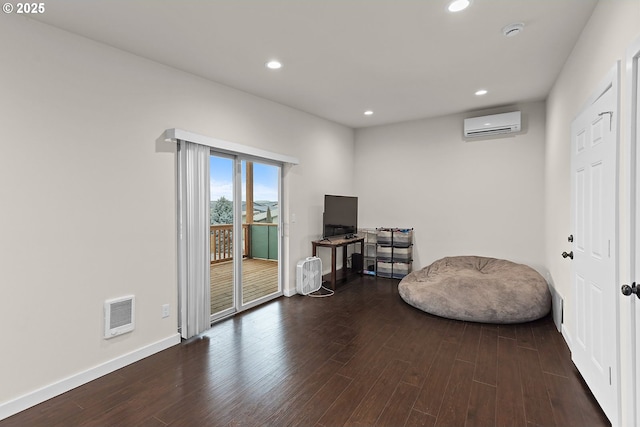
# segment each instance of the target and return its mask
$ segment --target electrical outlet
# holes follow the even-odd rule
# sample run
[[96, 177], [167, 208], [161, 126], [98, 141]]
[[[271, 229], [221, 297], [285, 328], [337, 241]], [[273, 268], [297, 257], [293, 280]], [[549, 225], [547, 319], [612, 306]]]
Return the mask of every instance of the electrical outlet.
[[162, 318], [166, 318], [170, 316], [170, 306], [169, 304], [165, 304], [163, 305], [162, 306]]

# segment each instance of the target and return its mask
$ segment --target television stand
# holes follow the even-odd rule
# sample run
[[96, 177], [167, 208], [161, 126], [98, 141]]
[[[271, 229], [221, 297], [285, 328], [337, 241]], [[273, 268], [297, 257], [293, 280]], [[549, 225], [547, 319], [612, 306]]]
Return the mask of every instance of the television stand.
[[[356, 237], [347, 238], [347, 237], [332, 239], [325, 239], [312, 241], [312, 255], [316, 256], [318, 247], [327, 247], [331, 249], [331, 268], [330, 281], [331, 289], [335, 291], [336, 285], [338, 278], [338, 272], [340, 276], [339, 280], [344, 280], [348, 279], [350, 271], [347, 267], [347, 247], [351, 244], [360, 244], [360, 253], [364, 255], [364, 237], [360, 237], [353, 235]], [[343, 268], [339, 271], [336, 270], [336, 258], [337, 248], [341, 247], [343, 248], [343, 255], [342, 259], [343, 263]], [[355, 273], [352, 268], [350, 273]], [[362, 269], [358, 272], [362, 275]]]

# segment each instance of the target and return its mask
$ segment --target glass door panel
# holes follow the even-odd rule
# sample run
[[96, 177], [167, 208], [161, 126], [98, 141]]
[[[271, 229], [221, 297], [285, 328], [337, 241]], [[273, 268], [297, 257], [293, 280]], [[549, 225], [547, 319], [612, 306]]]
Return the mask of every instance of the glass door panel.
[[279, 280], [280, 236], [280, 196], [279, 187], [280, 167], [273, 165], [252, 161], [243, 160], [241, 165], [242, 171], [242, 202], [243, 246], [245, 250], [242, 265], [241, 295], [243, 307], [253, 305], [281, 292]]
[[282, 294], [279, 271], [280, 245], [280, 166], [246, 160], [240, 157], [215, 152], [210, 156], [210, 198], [211, 300], [212, 321], [267, 301]]
[[233, 235], [234, 213], [233, 205], [234, 195], [234, 159], [217, 155], [210, 155], [210, 237], [211, 259], [211, 316], [212, 320], [235, 312], [235, 271], [233, 259]]

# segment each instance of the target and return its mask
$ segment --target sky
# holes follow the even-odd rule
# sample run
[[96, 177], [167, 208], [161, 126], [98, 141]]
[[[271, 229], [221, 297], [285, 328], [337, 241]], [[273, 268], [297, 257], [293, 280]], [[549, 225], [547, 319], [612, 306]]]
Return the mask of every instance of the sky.
[[[232, 180], [233, 176], [233, 159], [211, 156], [210, 171], [210, 193], [212, 201], [218, 200], [222, 195], [229, 200], [233, 200], [232, 192], [233, 188]], [[278, 201], [278, 167], [254, 162], [254, 200]], [[242, 195], [244, 201], [246, 185], [245, 177], [245, 163], [243, 160], [242, 177]]]

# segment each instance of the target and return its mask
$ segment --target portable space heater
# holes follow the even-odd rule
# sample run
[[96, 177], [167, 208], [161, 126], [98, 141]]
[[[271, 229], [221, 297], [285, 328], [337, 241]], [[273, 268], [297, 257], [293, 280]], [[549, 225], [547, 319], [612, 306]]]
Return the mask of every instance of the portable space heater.
[[296, 289], [299, 294], [306, 295], [318, 291], [322, 285], [322, 262], [320, 258], [316, 257], [307, 257], [306, 259], [302, 260], [297, 263], [297, 276]]

